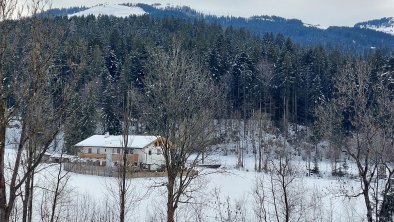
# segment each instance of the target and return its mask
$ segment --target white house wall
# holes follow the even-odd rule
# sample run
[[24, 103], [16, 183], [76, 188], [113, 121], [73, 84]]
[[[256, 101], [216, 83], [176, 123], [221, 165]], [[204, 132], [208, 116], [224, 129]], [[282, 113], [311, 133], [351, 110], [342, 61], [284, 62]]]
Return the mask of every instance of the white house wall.
[[[161, 149], [161, 147], [157, 147], [153, 145], [151, 145], [143, 149], [133, 149], [133, 153], [139, 155], [139, 161], [145, 164], [150, 165], [151, 165], [151, 169], [157, 169], [161, 167], [161, 165], [165, 164], [164, 156], [163, 155]], [[110, 153], [117, 154], [118, 152], [118, 148], [114, 148], [94, 147], [82, 147], [81, 150], [82, 153], [89, 153], [89, 149], [91, 149], [91, 153], [94, 154], [106, 154]]]
[[161, 147], [156, 147], [152, 145], [141, 150], [143, 154], [141, 157], [143, 163], [148, 164], [146, 165], [151, 165], [151, 169], [157, 169], [161, 167], [161, 165], [165, 164], [164, 156], [162, 154]]

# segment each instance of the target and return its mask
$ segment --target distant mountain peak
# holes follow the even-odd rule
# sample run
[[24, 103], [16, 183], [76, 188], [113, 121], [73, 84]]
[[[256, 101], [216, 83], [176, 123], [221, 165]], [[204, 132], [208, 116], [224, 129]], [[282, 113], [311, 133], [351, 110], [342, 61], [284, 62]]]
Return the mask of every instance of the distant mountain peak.
[[359, 28], [370, 29], [378, 31], [387, 33], [393, 35], [394, 35], [394, 17], [383, 17], [385, 18], [378, 19], [362, 22], [355, 24], [355, 26], [353, 27]]

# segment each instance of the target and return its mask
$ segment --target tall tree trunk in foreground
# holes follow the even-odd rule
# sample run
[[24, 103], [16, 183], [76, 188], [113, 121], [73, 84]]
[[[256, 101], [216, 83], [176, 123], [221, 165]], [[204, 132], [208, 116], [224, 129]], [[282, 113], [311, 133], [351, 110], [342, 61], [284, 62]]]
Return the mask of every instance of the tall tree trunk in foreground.
[[212, 95], [219, 95], [212, 84], [211, 80], [208, 76], [191, 56], [184, 54], [179, 47], [175, 46], [172, 52], [164, 52], [159, 50], [152, 52], [153, 60], [149, 74], [146, 80], [146, 93], [143, 97], [147, 104], [143, 111], [147, 122], [153, 133], [159, 135], [167, 172], [167, 222], [174, 222], [177, 208], [180, 203], [188, 203], [192, 197], [193, 190], [189, 189], [192, 182], [197, 176], [195, 168], [200, 162], [203, 154], [207, 154], [206, 149], [209, 145], [213, 135], [212, 126], [212, 110], [214, 102]]

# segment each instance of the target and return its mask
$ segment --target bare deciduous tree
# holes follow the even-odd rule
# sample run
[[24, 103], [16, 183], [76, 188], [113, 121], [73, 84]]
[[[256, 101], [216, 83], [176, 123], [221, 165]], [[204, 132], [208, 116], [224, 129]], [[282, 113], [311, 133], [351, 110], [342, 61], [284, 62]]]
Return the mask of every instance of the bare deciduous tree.
[[[378, 76], [374, 76], [371, 67], [367, 62], [357, 60], [354, 64], [350, 63], [345, 66], [337, 80], [336, 87], [337, 89], [336, 98], [326, 103], [326, 112], [320, 112], [322, 116], [331, 116], [338, 123], [342, 123], [344, 128], [341, 132], [345, 136], [345, 143], [340, 147], [350, 158], [355, 164], [357, 168], [360, 185], [360, 192], [352, 193], [345, 192], [347, 196], [354, 197], [363, 196], [364, 201], [367, 212], [365, 217], [369, 221], [384, 221], [381, 217], [384, 210], [382, 206], [392, 185], [389, 179], [393, 177], [393, 169], [392, 165], [394, 158], [392, 151], [393, 147], [392, 127], [394, 124], [394, 101], [388, 87], [385, 83], [385, 79], [384, 75]], [[379, 175], [382, 170], [384, 175]], [[342, 130], [338, 126], [337, 130]]]
[[[0, 50], [0, 78], [9, 82], [6, 88], [3, 81], [0, 87], [0, 95], [1, 99], [0, 108], [0, 172], [1, 176], [0, 185], [0, 220], [5, 222], [9, 220], [18, 196], [23, 198], [22, 221], [32, 221], [32, 200], [35, 169], [39, 166], [45, 152], [52, 146], [52, 142], [60, 131], [62, 119], [68, 99], [69, 94], [65, 93], [72, 88], [72, 84], [66, 84], [56, 81], [56, 72], [51, 66], [54, 55], [62, 35], [62, 30], [51, 30], [50, 19], [45, 21], [38, 18], [38, 14], [46, 7], [47, 1], [33, 1], [28, 9], [32, 16], [25, 19], [30, 21], [31, 26], [18, 34], [18, 26], [14, 24], [12, 28], [8, 26], [9, 20], [15, 13], [16, 1], [1, 1], [0, 8], [1, 19], [0, 24], [2, 46]], [[10, 38], [9, 33], [23, 36], [27, 43], [24, 47], [22, 59], [14, 62], [20, 66], [12, 72], [12, 78], [7, 79], [3, 61], [8, 61], [10, 56], [7, 52], [12, 52], [18, 43], [13, 43], [14, 45], [9, 46]], [[5, 168], [4, 161], [6, 130], [11, 121], [16, 121], [20, 128], [20, 136], [16, 144], [16, 156], [15, 161], [9, 164], [10, 168]], [[58, 92], [57, 99], [61, 99], [61, 104], [54, 102], [54, 96]], [[10, 177], [7, 183], [5, 177], [7, 171]], [[14, 103], [9, 103], [11, 97]], [[6, 193], [6, 186], [9, 188]]]
[[7, 112], [7, 105], [6, 103], [7, 93], [5, 88], [3, 82], [5, 76], [5, 63], [7, 56], [6, 52], [9, 48], [9, 43], [8, 39], [12, 29], [9, 23], [9, 21], [15, 13], [17, 4], [17, 0], [0, 0], [0, 43], [0, 77], [1, 81], [0, 88], [0, 148], [0, 221], [7, 221], [10, 214], [12, 210], [7, 208], [7, 195], [6, 191], [5, 168], [5, 153], [6, 133], [6, 129], [9, 122], [11, 118], [10, 117], [11, 115]]
[[283, 221], [290, 222], [294, 214], [295, 206], [294, 198], [297, 198], [295, 193], [291, 190], [295, 180], [295, 173], [293, 168], [291, 164], [289, 154], [285, 154], [283, 155], [279, 155], [278, 162], [271, 160], [271, 170], [270, 174], [271, 190], [275, 212], [275, 216], [277, 221]]
[[[36, 199], [36, 206], [39, 205], [38, 210], [41, 221], [48, 222], [60, 221], [65, 220], [66, 214], [63, 212], [68, 206], [72, 201], [73, 195], [71, 190], [68, 184], [70, 177], [69, 172], [64, 170], [64, 162], [65, 158], [64, 148], [62, 148], [61, 153], [57, 157], [59, 162], [51, 164], [45, 165], [41, 168], [44, 168], [36, 170], [42, 172], [37, 173], [38, 181], [34, 183], [35, 189], [37, 194], [35, 195], [41, 197], [40, 200]], [[31, 207], [29, 207], [29, 211], [33, 211]]]
[[119, 200], [119, 221], [124, 222], [126, 213], [126, 196], [127, 192], [130, 188], [130, 184], [127, 181], [127, 168], [128, 164], [127, 157], [127, 153], [128, 145], [132, 143], [132, 141], [129, 141], [130, 128], [131, 108], [131, 99], [130, 94], [128, 91], [126, 96], [125, 96], [123, 108], [123, 122], [122, 147], [123, 145], [122, 162], [119, 168], [118, 176]]
[[269, 221], [269, 214], [267, 204], [269, 198], [270, 198], [266, 190], [268, 190], [266, 185], [265, 184], [264, 177], [262, 176], [257, 178], [256, 177], [256, 182], [255, 186], [253, 190], [254, 204], [254, 213], [258, 221], [262, 221], [266, 222]]
[[271, 145], [270, 142], [270, 137], [271, 137], [270, 133], [274, 133], [274, 129], [273, 124], [270, 120], [268, 114], [263, 113], [259, 111], [255, 111], [248, 123], [248, 131], [250, 134], [250, 138], [252, 145], [255, 158], [255, 170], [259, 172], [263, 170], [267, 170], [268, 159]]
[[192, 197], [192, 191], [190, 185], [194, 179], [198, 176], [195, 168], [201, 160], [201, 155], [204, 154], [211, 141], [213, 133], [212, 126], [213, 122], [212, 120], [213, 98], [219, 94], [215, 91], [213, 85], [207, 75], [201, 69], [196, 60], [182, 52], [179, 47], [174, 47], [171, 52], [166, 53], [158, 49], [152, 53], [153, 61], [150, 67], [149, 75], [146, 82], [146, 95], [144, 98], [148, 103], [143, 112], [149, 127], [153, 132], [163, 137], [162, 144], [162, 148], [166, 166], [167, 176], [167, 222], [174, 222], [175, 212], [179, 204], [189, 202]]

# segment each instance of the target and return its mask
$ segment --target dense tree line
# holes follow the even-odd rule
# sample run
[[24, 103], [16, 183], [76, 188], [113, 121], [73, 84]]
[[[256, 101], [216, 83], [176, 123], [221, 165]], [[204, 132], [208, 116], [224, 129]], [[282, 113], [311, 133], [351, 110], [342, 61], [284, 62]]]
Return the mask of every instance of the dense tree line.
[[[170, 16], [192, 21], [196, 19], [205, 21], [212, 24], [218, 24], [225, 27], [244, 28], [258, 35], [262, 36], [269, 32], [277, 34], [282, 34], [290, 38], [295, 42], [299, 44], [316, 46], [317, 45], [323, 45], [327, 48], [334, 48], [339, 47], [351, 53], [369, 53], [371, 48], [387, 48], [388, 51], [393, 49], [394, 39], [392, 35], [359, 27], [365, 23], [356, 24], [355, 27], [338, 27], [334, 26], [323, 29], [318, 26], [308, 25], [297, 19], [288, 19], [276, 16], [255, 16], [248, 18], [229, 16], [223, 16], [207, 15], [185, 6], [181, 7], [173, 7], [159, 8], [149, 5], [140, 3], [136, 5], [142, 8], [153, 17], [162, 18]], [[381, 19], [383, 22], [388, 20]]]
[[[266, 34], [262, 38], [242, 29], [225, 28], [200, 21], [186, 21], [169, 17], [157, 19], [148, 16], [121, 18], [102, 16], [98, 17], [88, 16], [71, 18], [63, 17], [47, 18], [43, 20], [53, 29], [66, 30], [61, 44], [53, 61], [53, 68], [58, 71], [57, 80], [68, 82], [70, 77], [76, 74], [80, 77], [75, 88], [74, 102], [69, 108], [74, 113], [66, 118], [66, 143], [68, 147], [94, 133], [103, 133], [120, 134], [122, 118], [120, 114], [124, 93], [131, 86], [144, 93], [146, 76], [155, 48], [169, 50], [174, 41], [180, 42], [180, 47], [189, 53], [196, 55], [194, 63], [202, 65], [216, 85], [220, 86], [225, 95], [221, 106], [225, 110], [216, 118], [249, 118], [255, 109], [268, 113], [277, 124], [284, 127], [283, 120], [310, 126], [315, 120], [314, 110], [321, 101], [332, 98], [335, 91], [334, 83], [338, 73], [346, 63], [352, 62], [356, 58], [339, 50], [327, 49], [321, 46], [311, 47], [301, 47], [282, 35]], [[392, 58], [377, 50], [363, 59], [368, 59], [378, 74], [382, 70], [392, 70]], [[16, 61], [9, 61], [6, 66], [10, 77], [20, 64]], [[23, 31], [31, 22], [28, 18], [14, 23], [16, 27]], [[18, 50], [23, 54], [24, 36], [22, 35]], [[12, 106], [13, 97], [9, 97], [9, 106]]]

